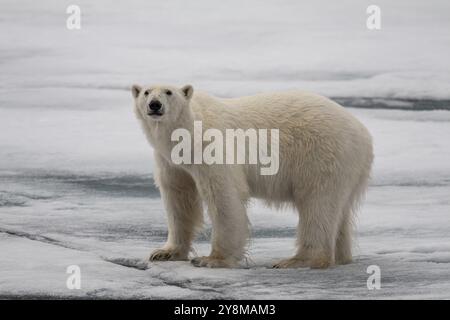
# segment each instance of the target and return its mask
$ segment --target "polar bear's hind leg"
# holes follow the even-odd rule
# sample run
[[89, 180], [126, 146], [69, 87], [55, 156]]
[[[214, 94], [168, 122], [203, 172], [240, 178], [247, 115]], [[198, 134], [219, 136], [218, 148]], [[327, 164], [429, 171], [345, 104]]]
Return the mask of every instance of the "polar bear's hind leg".
[[296, 268], [300, 267], [321, 268], [327, 268], [335, 264], [335, 254], [336, 240], [338, 232], [338, 226], [343, 212], [339, 193], [324, 190], [314, 195], [303, 201], [297, 198], [296, 202], [300, 217], [298, 227], [297, 243], [298, 247], [297, 252], [293, 257], [283, 260], [273, 266], [276, 268]]
[[343, 212], [342, 219], [340, 223], [336, 244], [335, 255], [336, 264], [347, 264], [352, 262], [352, 241], [354, 230], [354, 217], [365, 194], [369, 180], [370, 172], [370, 168], [368, 168], [361, 176], [358, 182], [354, 188], [347, 202], [344, 207]]

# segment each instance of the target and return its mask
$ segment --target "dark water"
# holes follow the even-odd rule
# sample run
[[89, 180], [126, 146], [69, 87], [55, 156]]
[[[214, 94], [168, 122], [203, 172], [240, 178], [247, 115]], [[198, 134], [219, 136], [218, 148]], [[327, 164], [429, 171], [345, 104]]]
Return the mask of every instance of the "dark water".
[[[155, 198], [160, 196], [159, 191], [155, 185], [152, 175], [124, 174], [94, 174], [92, 175], [61, 172], [53, 173], [38, 170], [33, 172], [24, 172], [19, 174], [9, 175], [0, 175], [0, 180], [4, 186], [14, 184], [20, 184], [34, 186], [34, 190], [60, 191], [59, 194], [69, 192], [76, 189], [83, 193], [87, 193], [94, 194], [98, 196], [117, 197], [148, 197]], [[19, 191], [10, 191], [0, 187], [0, 207], [12, 205], [24, 205], [26, 199], [34, 200], [45, 199], [50, 199], [54, 195], [45, 195], [33, 192]], [[7, 194], [15, 196], [16, 200], [11, 197], [9, 199], [1, 196]]]
[[368, 109], [394, 109], [398, 110], [421, 111], [444, 110], [450, 110], [450, 100], [417, 99], [401, 99], [379, 98], [374, 98], [340, 97], [335, 98], [330, 98], [333, 100], [344, 106], [348, 107]]

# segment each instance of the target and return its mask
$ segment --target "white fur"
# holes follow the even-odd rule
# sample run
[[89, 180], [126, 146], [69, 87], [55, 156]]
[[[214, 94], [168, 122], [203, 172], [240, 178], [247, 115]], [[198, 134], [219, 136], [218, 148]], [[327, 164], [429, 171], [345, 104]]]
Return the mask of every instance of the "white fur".
[[[279, 207], [289, 203], [298, 210], [300, 217], [298, 228], [298, 250], [295, 256], [277, 263], [274, 267], [301, 267], [326, 268], [332, 265], [352, 262], [352, 216], [367, 187], [373, 158], [371, 137], [366, 128], [345, 109], [329, 99], [308, 92], [296, 91], [261, 94], [233, 99], [220, 99], [201, 92], [193, 93], [192, 86], [186, 86], [181, 89], [171, 86], [142, 87], [134, 85], [133, 90], [136, 114], [150, 143], [154, 147], [156, 163], [155, 180], [160, 189], [168, 215], [168, 239], [166, 245], [152, 254], [151, 260], [187, 260], [194, 234], [202, 227], [202, 203], [206, 204], [212, 223], [212, 250], [209, 256], [192, 259], [193, 265], [213, 267], [232, 267], [244, 256], [250, 232], [245, 203], [252, 197], [264, 199], [268, 205]], [[275, 175], [260, 175], [259, 165], [173, 165], [170, 158], [172, 147], [177, 143], [170, 140], [173, 129], [182, 128], [193, 130], [193, 120], [202, 120], [204, 129], [215, 128], [223, 131], [228, 128], [279, 129], [279, 172]], [[158, 99], [164, 106], [164, 115], [156, 120], [145, 112], [150, 99]], [[172, 95], [168, 96], [165, 90], [172, 90]], [[151, 90], [148, 96], [143, 95], [146, 90]]]

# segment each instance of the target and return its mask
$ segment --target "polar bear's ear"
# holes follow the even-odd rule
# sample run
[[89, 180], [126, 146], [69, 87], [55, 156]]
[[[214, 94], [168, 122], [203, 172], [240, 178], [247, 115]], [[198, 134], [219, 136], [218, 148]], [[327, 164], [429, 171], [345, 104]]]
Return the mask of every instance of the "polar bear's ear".
[[181, 88], [181, 89], [184, 95], [187, 99], [190, 99], [192, 97], [194, 90], [192, 86], [190, 85], [186, 85]]
[[133, 97], [136, 98], [137, 98], [139, 94], [142, 89], [142, 87], [136, 84], [134, 84], [131, 89]]

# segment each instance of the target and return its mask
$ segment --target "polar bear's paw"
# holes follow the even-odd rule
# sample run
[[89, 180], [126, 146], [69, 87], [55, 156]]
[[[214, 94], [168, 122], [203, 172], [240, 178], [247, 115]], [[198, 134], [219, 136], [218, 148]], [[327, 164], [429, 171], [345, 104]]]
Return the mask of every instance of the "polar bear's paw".
[[310, 262], [310, 268], [313, 269], [326, 269], [332, 266], [333, 262], [332, 264], [331, 260], [325, 257], [317, 257], [319, 258], [312, 259]]
[[196, 267], [221, 268], [229, 268], [234, 266], [234, 264], [228, 260], [209, 256], [204, 256], [202, 257], [196, 257], [191, 260], [192, 265]]
[[302, 268], [321, 269], [325, 269], [330, 267], [334, 264], [330, 260], [325, 257], [319, 257], [310, 259], [306, 259], [297, 257], [291, 257], [293, 258], [284, 259], [273, 265], [273, 268]]
[[309, 267], [308, 261], [307, 261], [304, 259], [296, 257], [292, 257], [292, 258], [283, 259], [281, 260], [277, 263], [273, 265], [273, 268], [305, 268]]
[[156, 250], [151, 253], [149, 260], [152, 261], [178, 261], [187, 260], [187, 255], [183, 254], [179, 251], [174, 249], [165, 249], [161, 248]]

